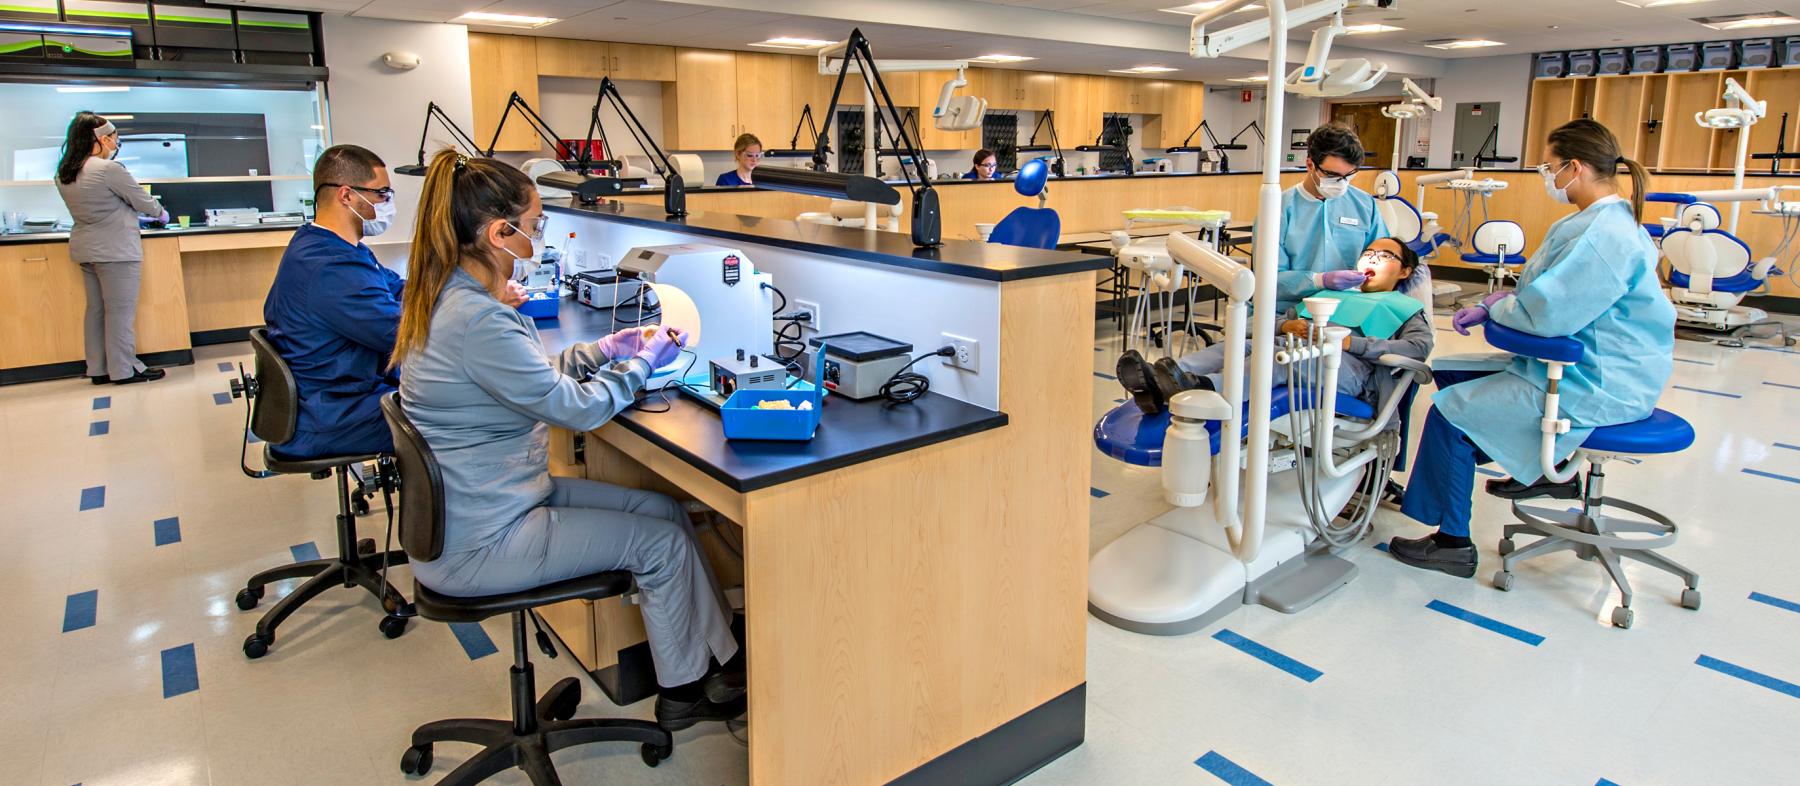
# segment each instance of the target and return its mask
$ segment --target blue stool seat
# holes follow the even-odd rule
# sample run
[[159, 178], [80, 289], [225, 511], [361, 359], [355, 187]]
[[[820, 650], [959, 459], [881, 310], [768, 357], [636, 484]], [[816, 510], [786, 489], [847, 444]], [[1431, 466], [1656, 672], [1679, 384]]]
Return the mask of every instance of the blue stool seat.
[[[1763, 281], [1755, 277], [1751, 269], [1747, 268], [1732, 276], [1714, 279], [1712, 288], [1714, 292], [1733, 293], [1751, 292], [1763, 286]], [[1673, 269], [1669, 274], [1669, 282], [1675, 287], [1688, 288], [1691, 284], [1691, 276]]]
[[1649, 417], [1632, 423], [1596, 428], [1581, 446], [1583, 450], [1632, 454], [1660, 454], [1678, 452], [1690, 446], [1695, 441], [1695, 432], [1689, 423], [1679, 416], [1661, 409], [1655, 409]]
[[[1461, 260], [1469, 263], [1492, 265], [1501, 263], [1500, 255], [1472, 252], [1461, 254]], [[1524, 264], [1526, 258], [1522, 255], [1507, 255], [1505, 263], [1510, 266]]]
[[[1170, 422], [1170, 414], [1166, 411], [1155, 416], [1145, 416], [1134, 402], [1128, 400], [1103, 415], [1094, 428], [1094, 439], [1097, 448], [1107, 456], [1138, 466], [1160, 467], [1165, 434]], [[1352, 396], [1340, 393], [1337, 397], [1337, 412], [1343, 416], [1367, 420], [1374, 417], [1375, 411], [1370, 404]], [[1271, 417], [1278, 418], [1288, 413], [1293, 406], [1287, 386], [1273, 388], [1271, 403]], [[1211, 436], [1211, 448], [1214, 454], [1219, 453], [1221, 421], [1211, 421], [1205, 424]], [[1248, 431], [1248, 417], [1243, 421], [1243, 430]]]

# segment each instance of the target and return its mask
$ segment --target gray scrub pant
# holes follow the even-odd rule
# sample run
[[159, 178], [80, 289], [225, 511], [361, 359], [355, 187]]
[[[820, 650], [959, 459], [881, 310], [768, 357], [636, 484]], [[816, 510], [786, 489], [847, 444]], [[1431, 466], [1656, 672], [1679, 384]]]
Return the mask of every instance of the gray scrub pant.
[[530, 512], [498, 540], [486, 547], [413, 564], [414, 575], [427, 586], [447, 595], [471, 597], [515, 591], [605, 571], [628, 570], [635, 575], [658, 684], [669, 688], [698, 680], [709, 670], [709, 657], [723, 664], [737, 652], [738, 645], [730, 629], [729, 609], [681, 504], [666, 495], [575, 478], [553, 477], [549, 505]]
[[[1225, 363], [1225, 344], [1219, 342], [1177, 359], [1178, 365], [1190, 374], [1207, 377], [1216, 391], [1224, 392], [1222, 373]], [[1337, 385], [1337, 392], [1354, 396], [1362, 394], [1373, 365], [1361, 358], [1345, 353], [1340, 364]], [[1278, 365], [1274, 370], [1273, 383], [1277, 386], [1287, 385], [1287, 369]], [[1243, 351], [1248, 357], [1253, 349], [1251, 343], [1246, 339]]]
[[135, 330], [135, 314], [141, 283], [142, 261], [113, 261], [109, 262], [80, 262], [86, 293], [84, 333], [86, 372], [91, 378], [104, 376], [116, 381], [130, 378], [146, 368], [136, 355]]

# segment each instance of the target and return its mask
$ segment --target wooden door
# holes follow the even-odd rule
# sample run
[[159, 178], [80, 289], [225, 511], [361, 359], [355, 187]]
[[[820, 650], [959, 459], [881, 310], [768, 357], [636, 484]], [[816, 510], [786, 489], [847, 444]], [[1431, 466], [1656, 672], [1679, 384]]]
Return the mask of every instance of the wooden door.
[[1392, 102], [1373, 102], [1369, 103], [1342, 103], [1331, 105], [1331, 121], [1347, 124], [1355, 131], [1362, 142], [1365, 152], [1362, 167], [1380, 169], [1394, 168], [1393, 157], [1393, 146], [1395, 139], [1395, 121], [1381, 114], [1381, 108]]
[[[472, 132], [477, 143], [487, 145], [491, 141], [512, 93], [516, 92], [536, 110], [538, 102], [536, 39], [532, 37], [481, 33], [470, 33], [468, 37], [474, 126]], [[495, 143], [496, 151], [535, 152], [543, 150], [543, 141], [532, 127], [522, 119], [508, 119], [504, 132]]]
[[665, 147], [677, 150], [729, 150], [738, 131], [739, 123], [736, 52], [680, 48], [676, 50], [676, 81], [663, 86]]
[[554, 38], [538, 38], [536, 42], [537, 69], [540, 76], [581, 78], [598, 80], [607, 75], [612, 54], [609, 43], [601, 42]]
[[798, 106], [793, 103], [794, 93], [791, 81], [794, 75], [790, 56], [770, 53], [736, 53], [736, 75], [738, 118], [737, 132], [757, 135], [763, 142], [765, 149], [784, 147], [799, 112]]
[[677, 78], [676, 53], [674, 47], [657, 45], [610, 43], [610, 61], [606, 66], [613, 80], [631, 80], [665, 82], [674, 82]]

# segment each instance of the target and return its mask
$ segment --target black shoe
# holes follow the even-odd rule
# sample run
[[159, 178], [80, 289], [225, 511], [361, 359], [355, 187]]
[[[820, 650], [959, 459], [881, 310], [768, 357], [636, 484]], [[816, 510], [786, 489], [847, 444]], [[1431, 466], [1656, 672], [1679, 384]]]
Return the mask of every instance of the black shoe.
[[1573, 479], [1564, 483], [1558, 483], [1542, 478], [1536, 483], [1526, 485], [1514, 478], [1488, 480], [1485, 484], [1486, 494], [1503, 499], [1517, 500], [1547, 497], [1557, 499], [1572, 500], [1580, 498], [1581, 494], [1577, 481]]
[[134, 376], [119, 380], [113, 381], [113, 384], [121, 385], [128, 384], [159, 380], [166, 376], [166, 372], [161, 369], [151, 368], [147, 368], [138, 372]]
[[106, 375], [89, 376], [91, 384], [96, 385], [102, 385], [111, 383], [110, 377]]
[[1199, 389], [1211, 389], [1210, 383], [1203, 377], [1187, 373], [1174, 358], [1166, 357], [1157, 360], [1153, 367], [1153, 380], [1164, 387], [1168, 398], [1172, 399], [1174, 394], [1183, 391]]
[[1120, 383], [1131, 395], [1134, 401], [1143, 413], [1148, 416], [1154, 416], [1162, 413], [1166, 409], [1167, 397], [1164, 391], [1155, 381], [1153, 367], [1135, 350], [1128, 350], [1120, 356], [1116, 366], [1116, 374]]
[[702, 687], [707, 700], [715, 704], [725, 705], [742, 697], [747, 693], [747, 673], [742, 670], [734, 670], [726, 669], [710, 675], [703, 680]]
[[1418, 539], [1394, 538], [1389, 541], [1389, 553], [1396, 559], [1411, 566], [1431, 570], [1436, 570], [1456, 577], [1471, 578], [1476, 573], [1478, 559], [1474, 546], [1455, 548], [1440, 546], [1430, 535]]
[[690, 702], [671, 699], [664, 695], [659, 695], [655, 707], [655, 717], [658, 724], [668, 731], [681, 731], [702, 722], [721, 722], [731, 720], [743, 715], [746, 709], [746, 702], [743, 697], [724, 703], [716, 703], [709, 700]]

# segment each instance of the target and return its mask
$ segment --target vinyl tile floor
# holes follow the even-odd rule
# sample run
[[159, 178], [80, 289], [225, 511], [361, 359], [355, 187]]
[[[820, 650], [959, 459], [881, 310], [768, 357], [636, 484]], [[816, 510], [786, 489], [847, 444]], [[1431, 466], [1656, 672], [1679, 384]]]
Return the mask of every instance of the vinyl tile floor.
[[[1185, 637], [1143, 637], [1090, 619], [1086, 743], [1023, 780], [1027, 784], [1669, 784], [1792, 784], [1800, 781], [1800, 656], [1800, 518], [1800, 351], [1766, 347], [1735, 349], [1683, 341], [1662, 406], [1692, 421], [1699, 439], [1688, 451], [1614, 469], [1608, 491], [1672, 515], [1684, 528], [1670, 555], [1701, 572], [1705, 603], [1698, 613], [1678, 607], [1679, 580], [1631, 564], [1626, 571], [1638, 590], [1636, 627], [1615, 630], [1606, 621], [1617, 596], [1599, 568], [1564, 555], [1524, 564], [1510, 594], [1489, 586], [1506, 505], [1478, 495], [1473, 529], [1484, 567], [1473, 581], [1409, 569], [1373, 547], [1390, 537], [1426, 531], [1388, 508], [1378, 512], [1373, 537], [1347, 554], [1361, 569], [1354, 582], [1295, 616], [1250, 606]], [[418, 619], [395, 641], [379, 634], [380, 608], [360, 590], [332, 589], [287, 620], [270, 655], [247, 661], [240, 646], [267, 605], [293, 584], [274, 585], [258, 611], [238, 611], [232, 598], [250, 573], [334, 547], [332, 486], [296, 476], [251, 480], [238, 471], [244, 408], [227, 393], [247, 344], [206, 347], [160, 382], [114, 388], [75, 380], [0, 387], [0, 590], [11, 632], [0, 640], [0, 783], [28, 785], [406, 784], [397, 762], [416, 724], [452, 716], [505, 717], [510, 634], [504, 617], [460, 630]], [[652, 771], [630, 746], [587, 746], [555, 756], [566, 784], [747, 783], [746, 750], [728, 729], [714, 725], [678, 733], [676, 756]], [[1091, 548], [1098, 550], [1134, 525], [1165, 512], [1158, 473], [1094, 453]], [[1096, 418], [1125, 396], [1111, 375], [1122, 339], [1103, 321], [1094, 350], [1093, 404]], [[588, 681], [580, 715], [651, 717], [651, 701], [616, 708]], [[567, 657], [535, 658], [540, 688], [581, 670]], [[1454, 335], [1441, 315], [1438, 354], [1483, 349], [1478, 339]], [[473, 752], [469, 746], [439, 745], [431, 781]], [[362, 536], [381, 538], [385, 518], [363, 518]], [[525, 784], [517, 770], [491, 782]]]

